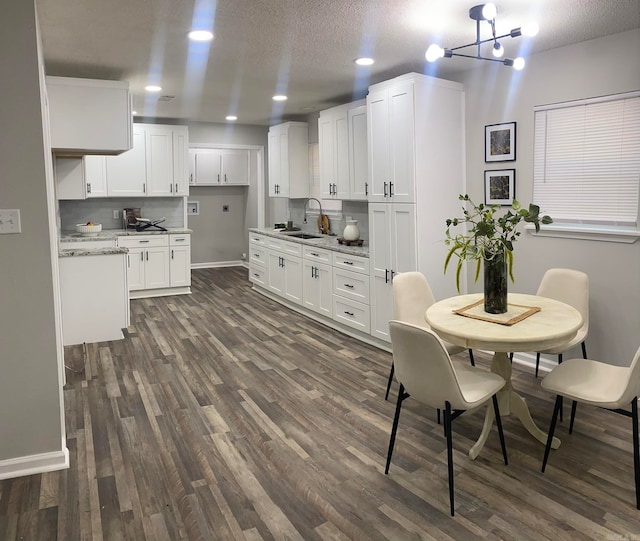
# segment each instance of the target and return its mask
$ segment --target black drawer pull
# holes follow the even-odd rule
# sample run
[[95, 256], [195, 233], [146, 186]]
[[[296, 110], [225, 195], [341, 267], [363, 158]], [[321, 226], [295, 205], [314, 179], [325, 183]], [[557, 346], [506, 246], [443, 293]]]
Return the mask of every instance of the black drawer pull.
[[344, 284], [345, 287], [352, 289], [354, 288], [354, 286], [350, 284]]
[[355, 314], [347, 311], [344, 311], [345, 314], [350, 316], [353, 317], [354, 315]]
[[343, 263], [347, 265], [351, 265], [352, 267], [353, 263], [354, 262], [347, 261], [343, 261]]

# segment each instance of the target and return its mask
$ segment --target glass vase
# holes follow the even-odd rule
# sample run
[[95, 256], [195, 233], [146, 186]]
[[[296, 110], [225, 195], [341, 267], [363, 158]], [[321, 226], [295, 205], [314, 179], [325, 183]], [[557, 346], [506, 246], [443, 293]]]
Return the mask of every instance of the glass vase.
[[493, 314], [499, 314], [507, 312], [507, 296], [508, 292], [507, 267], [506, 261], [504, 253], [495, 254], [490, 258], [484, 259], [484, 308], [485, 312]]

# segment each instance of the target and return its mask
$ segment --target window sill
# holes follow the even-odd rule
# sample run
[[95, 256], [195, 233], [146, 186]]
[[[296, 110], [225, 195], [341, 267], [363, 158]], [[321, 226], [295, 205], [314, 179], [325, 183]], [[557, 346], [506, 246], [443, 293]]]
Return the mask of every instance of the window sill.
[[528, 233], [535, 236], [546, 237], [566, 238], [582, 240], [589, 240], [624, 243], [631, 244], [636, 242], [640, 237], [640, 231], [632, 229], [628, 229], [573, 225], [565, 224], [551, 224], [541, 226], [540, 232], [536, 232], [534, 226], [528, 224], [525, 228]]

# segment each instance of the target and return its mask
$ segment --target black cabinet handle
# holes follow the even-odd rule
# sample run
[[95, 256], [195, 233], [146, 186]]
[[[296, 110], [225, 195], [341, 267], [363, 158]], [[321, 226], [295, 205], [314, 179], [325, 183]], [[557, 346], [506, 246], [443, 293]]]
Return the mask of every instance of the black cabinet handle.
[[392, 197], [393, 195], [393, 182], [389, 182], [389, 197]]
[[352, 266], [353, 264], [353, 262], [347, 261], [343, 261], [344, 264]]
[[385, 283], [388, 283], [389, 281], [388, 276], [389, 270], [387, 269], [385, 269]]
[[344, 311], [345, 314], [350, 316], [353, 317], [354, 315], [354, 313], [346, 311]]
[[368, 184], [366, 181], [364, 185], [365, 187], [365, 196], [368, 196]]
[[354, 286], [350, 284], [344, 284], [345, 287], [352, 289], [354, 288]]
[[387, 182], [385, 182], [383, 183], [384, 187], [384, 191], [383, 193], [384, 197], [387, 197]]

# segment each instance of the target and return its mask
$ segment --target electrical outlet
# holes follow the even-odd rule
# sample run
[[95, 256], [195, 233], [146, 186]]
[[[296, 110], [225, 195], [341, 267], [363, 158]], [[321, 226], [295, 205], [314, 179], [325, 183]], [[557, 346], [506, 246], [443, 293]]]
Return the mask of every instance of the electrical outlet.
[[6, 234], [21, 233], [20, 210], [18, 209], [0, 209], [0, 234]]
[[120, 210], [113, 210], [113, 219], [117, 219], [116, 220], [120, 218]]
[[229, 212], [229, 206], [228, 204], [224, 204], [222, 208], [223, 212]]

